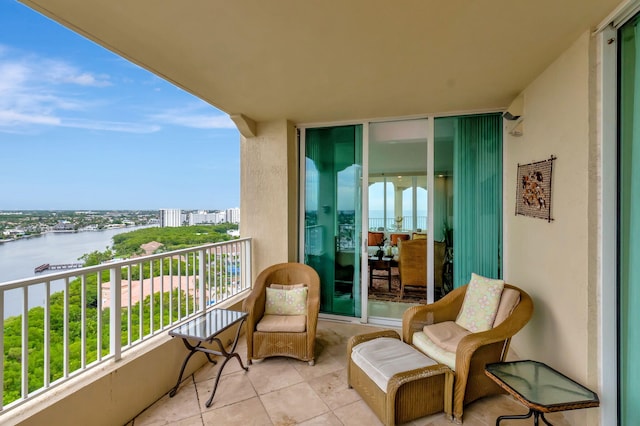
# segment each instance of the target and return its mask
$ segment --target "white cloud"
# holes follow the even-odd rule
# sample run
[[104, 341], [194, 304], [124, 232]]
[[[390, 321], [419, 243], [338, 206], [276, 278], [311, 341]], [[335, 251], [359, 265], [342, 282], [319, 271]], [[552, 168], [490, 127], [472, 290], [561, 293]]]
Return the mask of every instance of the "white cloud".
[[35, 62], [33, 67], [39, 67], [45, 80], [51, 84], [73, 84], [81, 86], [100, 87], [110, 86], [109, 76], [103, 74], [99, 75], [95, 75], [91, 73], [80, 70], [72, 65], [58, 60], [45, 60], [39, 63]]
[[146, 133], [153, 133], [161, 130], [161, 126], [157, 125], [141, 123], [118, 122], [108, 121], [98, 121], [75, 119], [64, 119], [60, 121], [59, 126], [64, 127], [83, 129], [91, 130], [112, 131], [116, 132], [137, 133], [141, 134]]
[[[69, 63], [15, 52], [6, 46], [0, 44], [0, 132], [17, 133], [27, 131], [33, 131], [40, 126], [50, 126], [135, 133], [150, 133], [160, 130], [160, 126], [156, 125], [100, 120], [85, 118], [101, 95], [94, 93], [89, 94], [82, 88], [103, 88], [111, 85], [108, 74], [97, 75], [80, 69]], [[68, 117], [70, 113], [76, 113], [77, 117]]]
[[[104, 89], [112, 85], [110, 75], [92, 73], [66, 61], [17, 52], [4, 45], [0, 45], [0, 131], [5, 133], [38, 132], [45, 126], [132, 133], [151, 133], [160, 131], [166, 124], [198, 129], [233, 129], [235, 125], [228, 115], [221, 113], [210, 105], [200, 100], [157, 112], [157, 108], [145, 116], [134, 116], [129, 111], [154, 108], [153, 103], [139, 97], [132, 101], [132, 93], [126, 93], [126, 98], [122, 97], [122, 87], [116, 87], [112, 90]], [[128, 85], [136, 84], [125, 74], [116, 76], [118, 81], [126, 80]], [[146, 80], [155, 84], [162, 82], [157, 76], [151, 75], [150, 79]], [[114, 96], [121, 97], [116, 101], [112, 100]], [[117, 119], [120, 114], [124, 119]]]
[[203, 102], [199, 102], [186, 105], [182, 108], [172, 108], [159, 113], [150, 115], [151, 119], [164, 123], [191, 128], [204, 129], [229, 129], [237, 127], [227, 114], [213, 112], [213, 107]]
[[8, 110], [0, 110], [0, 127], [16, 125], [29, 124], [59, 125], [60, 121], [58, 118], [44, 115], [23, 114], [19, 112]]

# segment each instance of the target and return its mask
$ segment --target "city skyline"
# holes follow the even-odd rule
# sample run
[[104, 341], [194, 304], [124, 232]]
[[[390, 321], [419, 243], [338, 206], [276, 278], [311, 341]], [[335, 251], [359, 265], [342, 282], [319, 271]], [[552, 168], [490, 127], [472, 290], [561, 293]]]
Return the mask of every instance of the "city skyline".
[[239, 205], [239, 133], [228, 115], [15, 1], [0, 1], [0, 210], [158, 210], [167, 206], [180, 206], [184, 210], [196, 210], [208, 205], [221, 209]]

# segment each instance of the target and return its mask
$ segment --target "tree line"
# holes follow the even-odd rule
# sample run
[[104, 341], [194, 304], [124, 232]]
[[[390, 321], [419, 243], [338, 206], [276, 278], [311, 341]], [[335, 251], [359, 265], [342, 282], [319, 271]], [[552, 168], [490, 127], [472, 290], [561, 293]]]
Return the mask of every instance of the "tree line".
[[[68, 325], [67, 336], [69, 359], [68, 365], [64, 366], [65, 329], [64, 292], [52, 293], [50, 299], [48, 349], [45, 340], [45, 307], [33, 307], [27, 312], [28, 338], [28, 389], [30, 393], [45, 386], [45, 359], [49, 359], [49, 372], [47, 380], [50, 383], [74, 372], [108, 354], [109, 350], [110, 321], [111, 311], [109, 307], [102, 308], [99, 304], [99, 283], [110, 282], [109, 272], [105, 271], [99, 276], [95, 274], [87, 275], [84, 281], [79, 278], [69, 282]], [[238, 226], [229, 224], [213, 226], [198, 226], [174, 228], [145, 228], [114, 236], [113, 248], [86, 254], [80, 258], [86, 266], [96, 265], [116, 257], [124, 258], [141, 253], [140, 246], [154, 240], [163, 244], [158, 251], [164, 252], [234, 239], [225, 232]], [[186, 292], [175, 289], [161, 295], [148, 295], [141, 303], [121, 310], [121, 342], [124, 347], [140, 339], [138, 326], [142, 323], [142, 336], [147, 335], [152, 327], [159, 328], [161, 323], [165, 325], [192, 310], [193, 300]], [[4, 319], [4, 370], [3, 401], [4, 405], [21, 398], [22, 370], [22, 315]], [[136, 265], [122, 271], [122, 279], [146, 279], [152, 276], [168, 275], [170, 270], [173, 274], [187, 275], [186, 264], [175, 259], [163, 263], [161, 272], [159, 262], [153, 262], [153, 271], [148, 264]], [[192, 264], [189, 269], [199, 267]], [[129, 323], [132, 329], [129, 334]], [[218, 270], [224, 266], [220, 264]]]

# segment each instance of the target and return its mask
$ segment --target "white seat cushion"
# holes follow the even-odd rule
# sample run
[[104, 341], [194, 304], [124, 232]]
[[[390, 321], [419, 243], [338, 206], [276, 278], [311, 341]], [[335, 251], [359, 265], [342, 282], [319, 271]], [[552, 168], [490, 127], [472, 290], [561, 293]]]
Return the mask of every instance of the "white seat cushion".
[[446, 321], [444, 322], [423, 326], [423, 331], [432, 342], [449, 352], [455, 352], [461, 339], [470, 334], [471, 332], [458, 325], [453, 321]]
[[262, 332], [304, 332], [306, 329], [306, 315], [276, 315], [266, 314], [256, 325], [256, 330]]
[[436, 365], [436, 362], [410, 346], [397, 339], [386, 337], [381, 337], [359, 344], [352, 349], [351, 358], [356, 365], [369, 377], [373, 380], [382, 391], [387, 392], [387, 386], [391, 377], [398, 373], [428, 366]]
[[456, 357], [456, 353], [454, 352], [447, 351], [439, 346], [429, 339], [429, 337], [422, 331], [413, 334], [412, 339], [412, 344], [429, 357], [439, 363], [447, 365], [450, 368], [455, 371]]

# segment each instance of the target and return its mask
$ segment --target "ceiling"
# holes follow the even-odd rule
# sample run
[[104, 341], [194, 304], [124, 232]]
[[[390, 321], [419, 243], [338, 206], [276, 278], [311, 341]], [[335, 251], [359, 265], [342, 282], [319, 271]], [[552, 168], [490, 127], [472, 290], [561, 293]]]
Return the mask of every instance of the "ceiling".
[[25, 4], [230, 114], [242, 114], [256, 121], [288, 119], [296, 123], [314, 123], [435, 113], [494, 110], [505, 108], [523, 89], [584, 32], [600, 23], [621, 0], [401, 0], [188, 0], [22, 0]]

